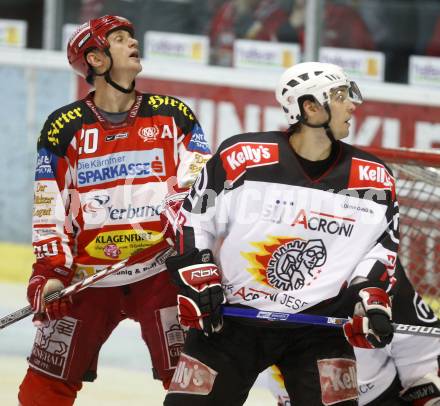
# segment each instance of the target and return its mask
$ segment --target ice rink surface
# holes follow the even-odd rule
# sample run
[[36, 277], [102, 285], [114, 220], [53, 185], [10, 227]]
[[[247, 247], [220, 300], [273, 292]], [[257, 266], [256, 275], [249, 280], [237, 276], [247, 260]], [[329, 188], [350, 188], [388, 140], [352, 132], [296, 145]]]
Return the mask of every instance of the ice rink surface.
[[[79, 394], [75, 405], [82, 406], [118, 406], [157, 406], [161, 405], [165, 394], [160, 382], [153, 380], [151, 372], [151, 363], [145, 346], [140, 336], [140, 329], [136, 323], [126, 320], [119, 325], [101, 351], [97, 381], [93, 383], [85, 383], [83, 389]], [[17, 389], [23, 377], [27, 367], [26, 358], [29, 355], [35, 330], [30, 317], [0, 330], [0, 406], [14, 406], [18, 405], [17, 396]], [[0, 283], [0, 318], [27, 305], [25, 298], [26, 285], [10, 283]], [[261, 381], [257, 381], [246, 402], [245, 406], [276, 406], [276, 400], [263, 386]]]

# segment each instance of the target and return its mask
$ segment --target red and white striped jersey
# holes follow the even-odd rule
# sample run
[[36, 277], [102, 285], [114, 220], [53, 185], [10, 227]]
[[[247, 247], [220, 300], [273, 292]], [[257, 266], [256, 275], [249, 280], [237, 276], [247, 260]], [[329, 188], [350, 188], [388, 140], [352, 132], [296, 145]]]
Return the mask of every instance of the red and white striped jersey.
[[[38, 262], [51, 270], [58, 266], [73, 268], [78, 275], [91, 274], [108, 265], [126, 258], [139, 251], [157, 244], [166, 245], [162, 236], [159, 218], [159, 208], [166, 194], [174, 188], [189, 188], [210, 156], [210, 151], [203, 132], [195, 116], [189, 107], [177, 98], [154, 94], [136, 94], [136, 100], [123, 122], [116, 124], [109, 122], [95, 106], [92, 93], [85, 98], [57, 110], [49, 116], [42, 130], [38, 143], [38, 156], [35, 179], [33, 219], [33, 244]], [[155, 274], [165, 269], [164, 256], [160, 254], [147, 264], [141, 264], [125, 270], [100, 282], [97, 286], [115, 286], [134, 282]]]

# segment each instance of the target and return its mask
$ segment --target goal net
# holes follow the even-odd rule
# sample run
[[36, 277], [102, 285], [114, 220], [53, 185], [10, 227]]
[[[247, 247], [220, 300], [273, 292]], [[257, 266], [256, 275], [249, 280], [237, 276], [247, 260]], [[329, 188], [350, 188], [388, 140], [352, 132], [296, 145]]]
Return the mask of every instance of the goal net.
[[429, 303], [440, 318], [440, 152], [431, 151], [427, 152], [410, 149], [390, 149], [367, 147], [361, 148], [381, 158], [391, 168], [396, 179], [396, 188], [400, 214], [400, 243], [399, 256], [408, 276], [417, 290], [423, 297], [425, 302]]

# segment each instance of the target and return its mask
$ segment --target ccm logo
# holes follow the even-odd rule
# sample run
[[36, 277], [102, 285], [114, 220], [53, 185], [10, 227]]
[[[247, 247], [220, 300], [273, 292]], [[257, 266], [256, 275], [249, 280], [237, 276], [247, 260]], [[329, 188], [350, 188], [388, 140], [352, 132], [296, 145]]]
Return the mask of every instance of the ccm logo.
[[376, 189], [391, 190], [394, 199], [395, 193], [395, 180], [389, 173], [385, 167], [381, 164], [376, 162], [361, 159], [353, 158], [350, 173], [348, 189], [367, 189], [369, 188]]
[[226, 174], [226, 179], [233, 182], [245, 173], [247, 167], [255, 167], [276, 164], [279, 160], [278, 144], [274, 143], [264, 143], [240, 142], [229, 147], [221, 152], [220, 154]]

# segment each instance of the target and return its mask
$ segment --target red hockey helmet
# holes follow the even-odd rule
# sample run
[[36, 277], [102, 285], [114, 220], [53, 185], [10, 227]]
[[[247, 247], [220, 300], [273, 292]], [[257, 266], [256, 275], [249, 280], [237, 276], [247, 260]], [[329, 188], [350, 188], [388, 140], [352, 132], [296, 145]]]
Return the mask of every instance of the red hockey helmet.
[[119, 29], [124, 29], [134, 35], [134, 28], [131, 22], [123, 17], [106, 15], [99, 18], [91, 20], [81, 25], [72, 35], [67, 46], [67, 54], [68, 60], [75, 72], [89, 81], [93, 73], [92, 69], [87, 62], [86, 57], [87, 53], [94, 49], [97, 49], [105, 52], [109, 49], [110, 45], [107, 38], [110, 32]]

